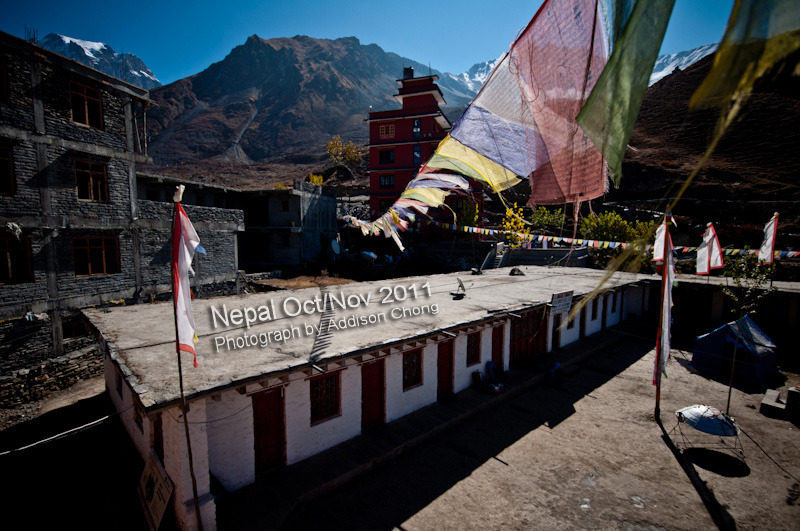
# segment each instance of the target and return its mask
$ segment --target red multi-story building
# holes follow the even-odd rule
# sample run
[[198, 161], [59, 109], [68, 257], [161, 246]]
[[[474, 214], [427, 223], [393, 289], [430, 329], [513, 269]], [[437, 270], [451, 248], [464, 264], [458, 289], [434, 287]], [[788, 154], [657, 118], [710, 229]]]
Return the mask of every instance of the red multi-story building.
[[402, 105], [402, 109], [371, 112], [367, 121], [370, 129], [369, 143], [370, 207], [372, 218], [378, 217], [390, 207], [417, 173], [421, 165], [432, 155], [439, 143], [451, 129], [451, 124], [439, 108], [446, 103], [441, 91], [435, 82], [439, 76], [414, 77], [413, 67], [406, 67], [403, 73], [403, 78], [397, 81], [401, 88], [394, 96]]

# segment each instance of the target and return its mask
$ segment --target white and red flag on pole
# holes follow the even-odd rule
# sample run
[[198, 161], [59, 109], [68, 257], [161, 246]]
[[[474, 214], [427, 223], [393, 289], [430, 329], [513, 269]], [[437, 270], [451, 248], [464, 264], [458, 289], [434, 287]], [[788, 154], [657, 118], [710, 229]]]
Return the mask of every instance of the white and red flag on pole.
[[[664, 256], [665, 244], [664, 239], [668, 232], [666, 226], [666, 220], [658, 228], [656, 232], [655, 241], [653, 248], [653, 261], [664, 261]], [[673, 247], [671, 238], [671, 234], [669, 237], [669, 246], [671, 250]]]
[[191, 293], [189, 279], [189, 272], [195, 273], [190, 267], [196, 250], [205, 254], [205, 250], [200, 246], [199, 238], [187, 215], [179, 202], [182, 190], [176, 192], [174, 223], [172, 257], [173, 292], [178, 350], [190, 353], [194, 356], [193, 365], [198, 366], [194, 345], [198, 343], [191, 305]]
[[707, 228], [703, 236], [703, 240], [697, 251], [697, 258], [696, 275], [708, 275], [712, 269], [719, 269], [724, 267], [724, 260], [720, 244], [716, 233], [712, 223], [708, 223]]
[[767, 263], [773, 263], [774, 257], [775, 237], [776, 237], [778, 218], [778, 212], [775, 212], [770, 221], [765, 225], [764, 234], [764, 239], [758, 254], [758, 260]]
[[[671, 236], [666, 238], [666, 243], [663, 235], [661, 239], [662, 247], [662, 254], [665, 255], [662, 285], [661, 318], [658, 331], [656, 351], [656, 360], [654, 371], [653, 385], [659, 385], [662, 373], [664, 373], [667, 361], [669, 360], [671, 347], [671, 319], [672, 297], [672, 289], [675, 278], [675, 264]], [[667, 232], [666, 224], [662, 225], [664, 232]]]

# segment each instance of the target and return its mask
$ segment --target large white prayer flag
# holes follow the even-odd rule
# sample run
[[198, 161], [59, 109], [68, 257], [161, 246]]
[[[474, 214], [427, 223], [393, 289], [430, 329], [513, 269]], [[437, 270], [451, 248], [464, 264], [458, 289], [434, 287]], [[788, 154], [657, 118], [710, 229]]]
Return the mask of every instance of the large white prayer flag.
[[716, 233], [712, 223], [708, 223], [707, 228], [703, 236], [703, 240], [697, 251], [697, 275], [708, 275], [712, 269], [719, 269], [724, 267], [724, 261], [720, 244]]
[[[671, 236], [667, 240], [666, 249], [662, 248], [662, 253], [666, 254], [664, 265], [662, 285], [661, 320], [659, 325], [656, 350], [657, 351], [656, 362], [654, 369], [653, 385], [659, 385], [662, 373], [665, 371], [666, 364], [670, 357], [671, 343], [671, 319], [672, 297], [672, 287], [675, 280], [675, 264]], [[665, 239], [662, 236], [662, 245]]]
[[767, 263], [772, 263], [774, 259], [774, 250], [776, 233], [778, 218], [778, 212], [775, 212], [772, 218], [766, 225], [764, 231], [764, 239], [758, 254], [758, 260]]
[[[653, 261], [659, 262], [664, 260], [664, 251], [665, 247], [664, 242], [665, 235], [667, 234], [666, 225], [666, 220], [658, 228], [656, 232], [655, 242], [653, 246], [653, 254], [654, 252]], [[669, 240], [670, 238], [669, 246], [671, 250], [673, 247], [670, 234]]]
[[194, 275], [191, 264], [196, 250], [205, 254], [205, 250], [200, 245], [199, 237], [180, 203], [175, 202], [175, 206], [172, 259], [173, 293], [176, 322], [178, 349], [190, 353], [194, 356], [193, 365], [198, 366], [194, 345], [198, 343], [191, 305], [191, 293], [188, 273], [191, 271]]

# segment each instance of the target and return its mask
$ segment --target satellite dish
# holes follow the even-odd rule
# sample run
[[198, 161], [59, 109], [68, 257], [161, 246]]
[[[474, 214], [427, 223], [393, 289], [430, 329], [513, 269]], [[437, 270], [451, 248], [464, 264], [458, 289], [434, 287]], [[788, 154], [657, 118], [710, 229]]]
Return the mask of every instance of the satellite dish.
[[331, 243], [331, 247], [334, 253], [338, 255], [340, 252], [340, 246], [338, 241], [336, 240], [332, 240]]

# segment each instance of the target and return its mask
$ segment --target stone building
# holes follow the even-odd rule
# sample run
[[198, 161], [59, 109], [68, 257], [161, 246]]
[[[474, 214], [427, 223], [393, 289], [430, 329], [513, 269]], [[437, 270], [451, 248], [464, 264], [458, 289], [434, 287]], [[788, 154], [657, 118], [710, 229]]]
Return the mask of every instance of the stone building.
[[[101, 364], [77, 308], [142, 299], [169, 290], [171, 204], [138, 199], [136, 173], [153, 162], [147, 154], [146, 111], [150, 103], [148, 92], [8, 34], [0, 33], [0, 254], [3, 258], [0, 270], [0, 405], [6, 407], [37, 398], [45, 391], [68, 386], [80, 378], [100, 371]], [[236, 281], [236, 232], [243, 230], [243, 212], [236, 210], [191, 205], [187, 210], [209, 254], [197, 259], [195, 285]]]
[[[484, 372], [488, 360], [503, 370], [536, 365], [539, 356], [626, 320], [648, 315], [654, 293], [649, 277], [620, 272], [573, 318], [567, 312], [580, 299], [591, 295], [605, 272], [576, 268], [520, 267], [525, 275], [510, 275], [509, 268], [491, 269], [480, 275], [459, 278], [459, 273], [348, 284], [334, 288], [293, 290], [193, 301], [193, 311], [200, 341], [196, 347], [200, 366], [194, 369], [190, 355], [182, 361], [193, 463], [204, 530], [216, 528], [216, 506], [211, 484], [232, 492], [260, 479], [268, 482], [277, 469], [300, 461], [360, 434], [366, 426], [388, 423], [471, 386], [476, 371]], [[179, 528], [197, 528], [184, 430], [170, 304], [148, 304], [105, 310], [88, 309], [84, 311], [99, 335], [109, 395], [142, 460], [157, 459], [174, 486], [169, 508]]]

